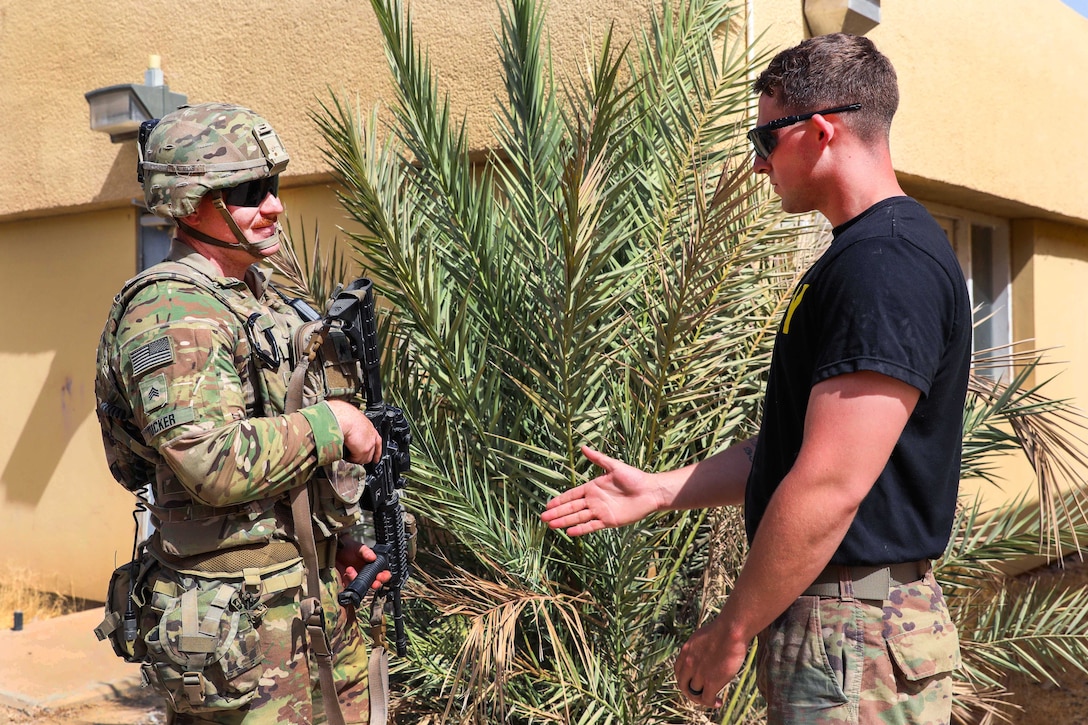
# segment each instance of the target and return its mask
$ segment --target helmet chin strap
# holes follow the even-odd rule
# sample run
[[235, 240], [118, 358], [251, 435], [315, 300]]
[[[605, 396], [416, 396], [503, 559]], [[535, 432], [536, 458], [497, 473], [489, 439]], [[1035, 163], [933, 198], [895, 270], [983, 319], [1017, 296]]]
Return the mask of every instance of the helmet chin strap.
[[190, 236], [209, 245], [226, 248], [241, 248], [257, 257], [261, 256], [259, 253], [281, 242], [282, 231], [277, 223], [276, 228], [276, 233], [263, 240], [256, 242], [248, 240], [224, 202], [220, 191], [210, 192], [209, 197], [214, 207], [218, 210], [224, 221], [231, 230], [238, 243], [233, 243], [215, 238], [186, 224], [179, 219], [174, 221]]

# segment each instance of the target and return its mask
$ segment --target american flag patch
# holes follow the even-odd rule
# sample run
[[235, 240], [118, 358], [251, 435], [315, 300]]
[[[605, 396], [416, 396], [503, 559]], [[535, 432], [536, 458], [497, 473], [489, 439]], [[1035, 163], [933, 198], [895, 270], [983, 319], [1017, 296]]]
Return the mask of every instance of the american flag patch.
[[164, 336], [148, 343], [135, 350], [131, 356], [132, 372], [133, 376], [137, 377], [148, 370], [173, 362], [174, 356], [170, 338]]

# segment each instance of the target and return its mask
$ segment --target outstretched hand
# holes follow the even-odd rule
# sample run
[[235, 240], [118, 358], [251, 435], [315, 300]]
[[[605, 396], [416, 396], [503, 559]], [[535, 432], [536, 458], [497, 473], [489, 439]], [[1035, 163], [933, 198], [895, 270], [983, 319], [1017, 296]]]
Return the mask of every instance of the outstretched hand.
[[570, 536], [579, 536], [607, 528], [614, 528], [635, 522], [654, 512], [665, 508], [660, 488], [656, 483], [653, 475], [603, 454], [584, 445], [581, 450], [587, 459], [604, 470], [603, 474], [550, 500], [540, 518], [554, 529], [564, 529]]

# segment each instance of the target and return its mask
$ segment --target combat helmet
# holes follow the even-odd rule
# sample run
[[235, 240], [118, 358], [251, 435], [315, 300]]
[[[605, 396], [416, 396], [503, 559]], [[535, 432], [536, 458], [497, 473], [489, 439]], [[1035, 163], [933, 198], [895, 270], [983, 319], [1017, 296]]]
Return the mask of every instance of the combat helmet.
[[227, 103], [205, 103], [180, 108], [157, 121], [145, 123], [139, 146], [139, 173], [147, 208], [158, 216], [174, 218], [185, 231], [203, 241], [219, 246], [237, 246], [208, 236], [184, 224], [181, 219], [193, 213], [202, 198], [208, 195], [236, 237], [238, 245], [252, 251], [266, 248], [278, 242], [277, 234], [260, 243], [247, 240], [227, 208], [223, 198], [223, 191], [260, 179], [274, 179], [287, 165], [289, 157], [276, 133], [265, 119], [247, 108]]

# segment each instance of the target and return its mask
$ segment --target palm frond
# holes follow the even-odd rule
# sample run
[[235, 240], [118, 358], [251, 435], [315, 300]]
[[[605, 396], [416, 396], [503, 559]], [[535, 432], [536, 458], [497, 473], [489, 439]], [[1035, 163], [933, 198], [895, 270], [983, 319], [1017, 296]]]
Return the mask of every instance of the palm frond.
[[[382, 296], [383, 383], [413, 423], [413, 470], [405, 501], [422, 521], [420, 565], [409, 596], [410, 659], [394, 664], [400, 716], [422, 723], [702, 723], [675, 690], [669, 660], [693, 627], [720, 609], [747, 546], [736, 512], [679, 512], [576, 540], [547, 530], [537, 516], [547, 498], [594, 475], [578, 450], [587, 441], [642, 468], [669, 469], [689, 463], [753, 433], [778, 320], [804, 267], [828, 242], [827, 228], [805, 218], [786, 218], [751, 172], [745, 132], [753, 109], [748, 70], [766, 60], [743, 40], [743, 6], [734, 0], [663, 0], [639, 35], [624, 41], [609, 30], [576, 78], [555, 78], [543, 5], [536, 0], [504, 0], [494, 42], [506, 96], [497, 100], [485, 154], [468, 149], [466, 122], [454, 118], [428, 55], [414, 37], [410, 10], [399, 0], [372, 0], [396, 94], [387, 110], [363, 110], [336, 93], [314, 113], [344, 208], [363, 230], [347, 237]], [[965, 412], [964, 474], [996, 481], [994, 456], [1025, 449], [1039, 473], [1046, 513], [1036, 517], [1026, 496], [993, 513], [965, 504], [939, 572], [964, 639], [966, 674], [957, 684], [957, 708], [993, 719], [1005, 712], [999, 675], [1015, 664], [1036, 678], [1050, 665], [1083, 656], [1083, 618], [1074, 595], [1010, 589], [999, 565], [1008, 558], [1038, 551], [1041, 541], [1060, 551], [1088, 537], [1081, 500], [1069, 492], [1084, 462], [1075, 433], [1083, 423], [1069, 403], [1047, 400], [1033, 383], [1034, 361], [1020, 359], [1017, 376], [1005, 385], [975, 377]], [[757, 722], [763, 710], [751, 676], [754, 648], [718, 722]], [[312, 265], [284, 265], [299, 289], [326, 290], [333, 263], [319, 275], [316, 244]]]
[[[293, 234], [292, 225], [289, 219], [284, 227], [287, 241], [269, 260], [275, 273], [273, 281], [278, 282], [289, 292], [304, 300], [318, 312], [323, 313], [337, 286], [342, 284], [349, 276], [352, 267], [334, 240], [329, 250], [323, 252], [320, 237], [320, 226], [315, 223], [313, 236], [314, 242], [312, 254], [310, 253], [304, 226], [298, 238]], [[293, 240], [301, 238], [302, 258], [300, 262]]]
[[[1018, 369], [1010, 382], [996, 381], [977, 373], [970, 377], [964, 416], [964, 441], [961, 478], [979, 477], [997, 486], [996, 470], [1001, 455], [1016, 452], [1026, 457], [1037, 477], [1038, 516], [1043, 524], [1039, 529], [1038, 547], [1047, 557], [1061, 557], [1071, 549], [1080, 552], [1082, 523], [1088, 522], [1088, 513], [1083, 496], [1065, 496], [1064, 492], [1083, 488], [1088, 470], [1088, 418], [1069, 401], [1046, 397], [1041, 391], [1051, 379], [1033, 382], [1041, 368], [1045, 351], [1018, 353], [1009, 357], [996, 357], [984, 350], [980, 357], [983, 365], [996, 364], [1003, 367], [1017, 362]], [[1072, 541], [1067, 540], [1066, 534], [1072, 534]]]
[[963, 633], [962, 648], [968, 679], [993, 687], [1000, 686], [1009, 673], [1018, 673], [1040, 681], [1056, 682], [1055, 675], [1070, 669], [1088, 675], [1088, 607], [1083, 603], [1083, 590], [1045, 590], [1030, 584], [1025, 591], [1007, 587], [968, 598], [961, 606], [962, 614], [959, 625]]

